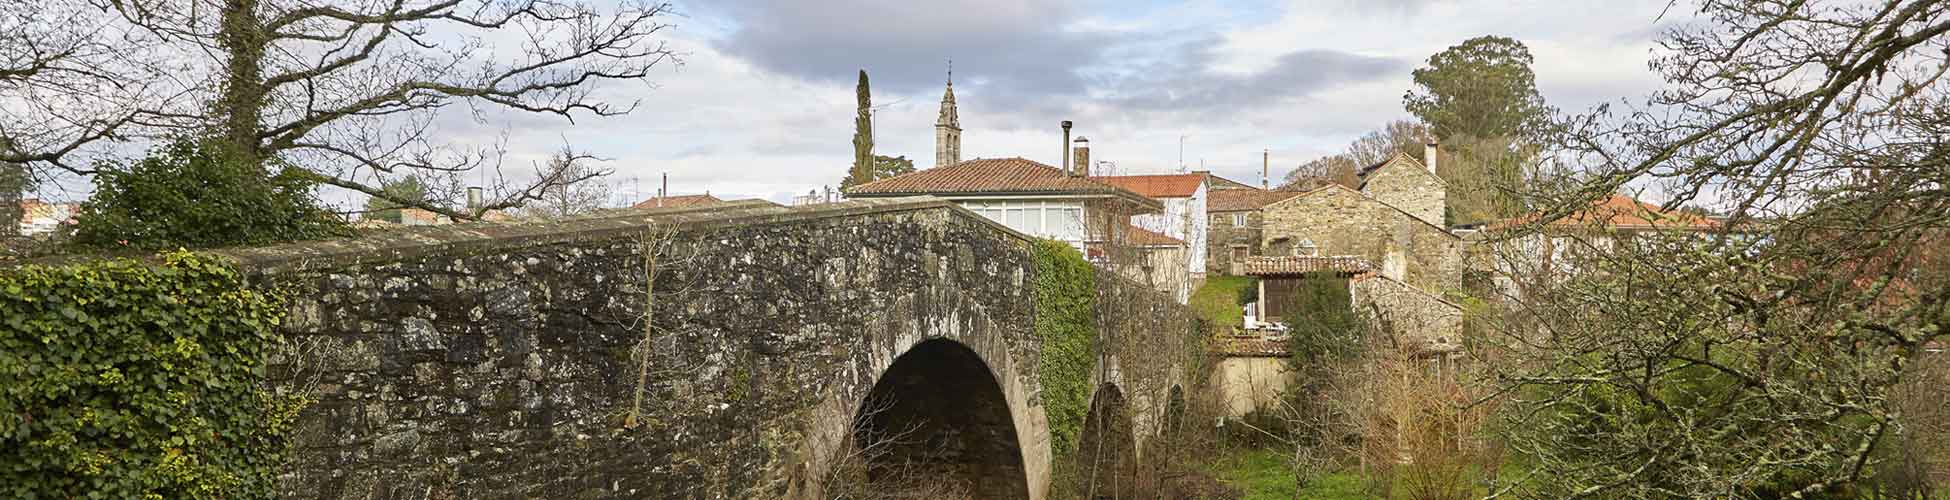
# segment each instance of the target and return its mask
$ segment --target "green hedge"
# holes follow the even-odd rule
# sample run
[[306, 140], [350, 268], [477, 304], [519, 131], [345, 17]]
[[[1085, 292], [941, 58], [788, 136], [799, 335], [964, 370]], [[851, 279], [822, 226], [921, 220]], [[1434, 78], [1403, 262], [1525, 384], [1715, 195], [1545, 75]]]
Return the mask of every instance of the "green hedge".
[[1049, 422], [1053, 452], [1058, 456], [1065, 456], [1074, 450], [1089, 405], [1090, 377], [1095, 361], [1095, 269], [1081, 254], [1066, 243], [1044, 240], [1035, 244], [1035, 329], [1043, 344], [1039, 374], [1045, 411]]
[[264, 498], [272, 495], [284, 448], [283, 435], [303, 401], [275, 397], [263, 390], [263, 355], [278, 339], [274, 332], [283, 312], [279, 299], [248, 287], [236, 272], [217, 260], [180, 252], [162, 256], [161, 265], [123, 259], [57, 267], [30, 266], [0, 271], [0, 451], [0, 497], [21, 498]]

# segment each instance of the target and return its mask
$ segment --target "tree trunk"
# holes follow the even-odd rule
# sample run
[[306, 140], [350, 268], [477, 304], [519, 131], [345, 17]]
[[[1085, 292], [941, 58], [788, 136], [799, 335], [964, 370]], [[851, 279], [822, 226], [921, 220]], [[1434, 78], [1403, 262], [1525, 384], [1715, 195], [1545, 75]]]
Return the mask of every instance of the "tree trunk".
[[220, 48], [227, 58], [224, 79], [214, 115], [220, 120], [217, 138], [232, 150], [225, 153], [239, 155], [238, 159], [256, 165], [263, 160], [262, 144], [259, 139], [261, 114], [266, 98], [262, 68], [268, 40], [258, 15], [259, 0], [225, 0], [217, 39]]

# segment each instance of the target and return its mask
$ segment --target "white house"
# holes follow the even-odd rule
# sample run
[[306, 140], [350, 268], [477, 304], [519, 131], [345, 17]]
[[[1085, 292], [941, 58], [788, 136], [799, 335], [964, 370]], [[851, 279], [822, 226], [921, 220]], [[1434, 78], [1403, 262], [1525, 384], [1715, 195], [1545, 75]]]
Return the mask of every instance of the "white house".
[[1200, 173], [1186, 174], [1102, 176], [1091, 178], [1160, 201], [1164, 209], [1158, 213], [1138, 215], [1132, 218], [1133, 225], [1184, 241], [1188, 247], [1186, 268], [1194, 280], [1202, 280], [1207, 256], [1208, 216], [1208, 175]]

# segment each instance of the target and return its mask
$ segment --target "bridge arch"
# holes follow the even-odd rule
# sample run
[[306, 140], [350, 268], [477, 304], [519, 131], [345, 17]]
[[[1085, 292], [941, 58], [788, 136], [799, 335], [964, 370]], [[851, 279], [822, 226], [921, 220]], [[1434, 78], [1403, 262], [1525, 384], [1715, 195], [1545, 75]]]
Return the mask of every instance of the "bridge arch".
[[1076, 457], [1084, 491], [1077, 492], [1088, 498], [1135, 498], [1135, 478], [1138, 463], [1137, 448], [1139, 444], [1134, 429], [1133, 408], [1120, 386], [1110, 383], [1103, 383], [1095, 390], [1079, 436]]
[[1007, 398], [980, 355], [957, 341], [939, 338], [922, 341], [897, 358], [879, 377], [854, 414], [851, 441], [865, 469], [865, 481], [874, 488], [888, 488], [936, 497], [1016, 499], [1028, 498], [1028, 476]]

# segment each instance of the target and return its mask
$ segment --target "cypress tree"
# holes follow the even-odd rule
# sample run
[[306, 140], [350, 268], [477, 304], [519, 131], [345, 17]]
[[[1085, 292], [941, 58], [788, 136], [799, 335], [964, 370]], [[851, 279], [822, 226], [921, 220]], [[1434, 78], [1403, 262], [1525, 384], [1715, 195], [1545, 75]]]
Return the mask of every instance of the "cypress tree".
[[864, 70], [860, 70], [856, 90], [858, 105], [856, 120], [856, 129], [853, 140], [854, 150], [854, 160], [851, 171], [851, 178], [864, 180], [872, 178], [873, 159], [872, 126], [870, 112], [870, 95], [868, 77]]

